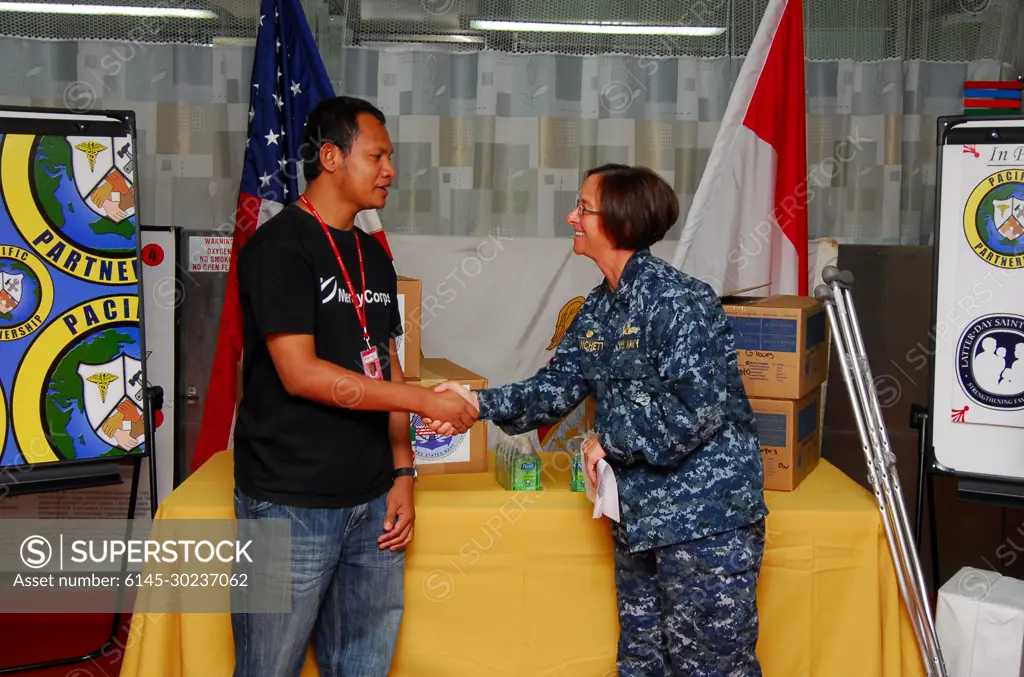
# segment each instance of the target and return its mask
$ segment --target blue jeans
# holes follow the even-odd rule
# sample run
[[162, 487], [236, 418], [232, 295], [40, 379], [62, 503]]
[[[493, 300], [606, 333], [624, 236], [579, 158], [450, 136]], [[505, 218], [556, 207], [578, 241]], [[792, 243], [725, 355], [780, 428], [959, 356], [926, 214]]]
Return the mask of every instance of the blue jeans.
[[295, 508], [249, 498], [236, 488], [233, 498], [237, 519], [286, 519], [290, 521], [291, 556], [291, 613], [245, 613], [245, 599], [232, 596], [232, 623], [236, 662], [234, 677], [299, 677], [304, 663], [312, 639], [321, 677], [386, 677], [389, 672], [404, 608], [404, 551], [380, 550], [377, 540], [382, 533], [386, 510], [386, 495], [348, 509]]

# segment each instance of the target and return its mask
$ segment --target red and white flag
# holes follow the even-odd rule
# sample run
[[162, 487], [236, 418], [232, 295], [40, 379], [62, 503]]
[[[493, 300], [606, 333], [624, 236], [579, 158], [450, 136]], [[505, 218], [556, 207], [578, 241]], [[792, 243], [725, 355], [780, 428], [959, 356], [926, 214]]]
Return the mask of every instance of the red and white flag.
[[803, 14], [801, 0], [771, 0], [739, 73], [719, 131], [687, 217], [671, 264], [711, 284], [720, 295], [756, 288], [759, 294], [808, 294], [808, 265], [806, 116]]
[[371, 235], [381, 243], [388, 255], [394, 264], [394, 257], [389, 245], [382, 223], [376, 210], [367, 210], [357, 213], [355, 219], [355, 225], [365, 232]]
[[[309, 114], [320, 101], [334, 94], [299, 0], [262, 0], [260, 8], [261, 21], [257, 39], [250, 92], [249, 130], [236, 213], [231, 258], [216, 350], [205, 402], [199, 435], [191, 466], [194, 471], [219, 451], [232, 448], [237, 396], [238, 367], [243, 351], [243, 324], [239, 301], [236, 263], [238, 253], [258, 227], [298, 198], [301, 136]], [[380, 241], [391, 257], [391, 252], [376, 210], [357, 213], [356, 225]]]

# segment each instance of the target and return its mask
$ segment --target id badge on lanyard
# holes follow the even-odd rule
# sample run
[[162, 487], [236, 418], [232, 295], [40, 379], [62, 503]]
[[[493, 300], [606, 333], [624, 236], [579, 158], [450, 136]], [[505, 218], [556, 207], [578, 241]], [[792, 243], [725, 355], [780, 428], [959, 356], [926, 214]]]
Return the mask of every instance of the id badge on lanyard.
[[365, 305], [360, 306], [357, 299], [365, 299], [366, 284], [365, 277], [365, 272], [358, 234], [354, 232], [358, 256], [363, 293], [358, 296], [349, 276], [333, 238], [324, 222], [305, 196], [301, 196], [301, 200], [309, 209], [320, 225], [328, 239], [336, 258], [349, 290], [352, 303], [361, 326], [367, 349], [360, 353], [364, 373], [367, 377], [383, 381], [383, 376], [377, 349], [371, 346], [368, 330]]
[[371, 347], [366, 350], [361, 352], [361, 357], [365, 376], [379, 380], [383, 379], [378, 353], [376, 349]]

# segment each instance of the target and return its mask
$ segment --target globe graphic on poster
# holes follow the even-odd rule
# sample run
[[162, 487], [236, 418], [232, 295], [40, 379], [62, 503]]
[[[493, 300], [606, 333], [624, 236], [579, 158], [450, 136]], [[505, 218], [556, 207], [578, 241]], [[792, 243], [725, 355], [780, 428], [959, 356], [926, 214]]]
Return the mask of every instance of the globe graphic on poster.
[[435, 461], [445, 458], [454, 453], [461, 443], [466, 433], [457, 434], [453, 436], [449, 436], [437, 434], [428, 426], [424, 424], [422, 418], [416, 414], [411, 414], [410, 421], [412, 434], [411, 439], [415, 454], [418, 459]]
[[41, 291], [40, 282], [34, 271], [19, 261], [8, 259], [0, 259], [0, 330], [20, 325], [33, 317], [40, 307], [41, 299]]
[[141, 368], [139, 330], [137, 325], [126, 324], [86, 333], [71, 344], [52, 369], [44, 396], [44, 425], [59, 456], [67, 460], [122, 455], [129, 452], [141, 452], [145, 448], [142, 410], [143, 382]]
[[135, 208], [131, 150], [128, 142], [109, 138], [70, 140], [64, 137], [42, 136], [39, 140], [34, 152], [31, 180], [36, 200], [44, 217], [66, 239], [85, 249], [112, 255], [130, 255], [135, 253], [136, 243]]
[[990, 190], [982, 199], [977, 211], [976, 225], [980, 239], [994, 252], [1006, 256], [1013, 256], [1024, 254], [1024, 183], [1004, 183]]

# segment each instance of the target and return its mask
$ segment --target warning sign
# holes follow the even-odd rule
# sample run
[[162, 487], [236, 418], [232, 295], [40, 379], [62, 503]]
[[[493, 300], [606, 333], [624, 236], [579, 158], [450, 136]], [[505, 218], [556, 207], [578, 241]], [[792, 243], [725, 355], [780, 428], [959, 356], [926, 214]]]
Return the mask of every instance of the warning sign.
[[224, 237], [189, 236], [189, 272], [228, 272], [229, 268], [232, 245], [232, 238]]

